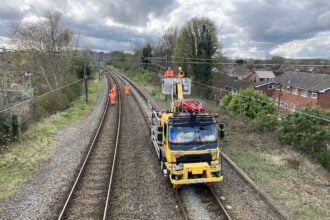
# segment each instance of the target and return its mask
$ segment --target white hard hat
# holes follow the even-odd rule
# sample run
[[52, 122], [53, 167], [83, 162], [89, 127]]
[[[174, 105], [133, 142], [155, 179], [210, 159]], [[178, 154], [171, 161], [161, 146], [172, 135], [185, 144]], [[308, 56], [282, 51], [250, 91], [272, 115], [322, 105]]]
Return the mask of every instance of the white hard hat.
[[178, 67], [178, 70], [182, 70], [182, 68], [180, 67]]

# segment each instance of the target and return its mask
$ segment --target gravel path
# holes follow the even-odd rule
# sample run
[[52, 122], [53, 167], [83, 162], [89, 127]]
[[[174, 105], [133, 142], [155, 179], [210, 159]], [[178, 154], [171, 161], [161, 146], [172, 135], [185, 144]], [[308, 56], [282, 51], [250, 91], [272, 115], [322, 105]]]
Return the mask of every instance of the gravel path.
[[[214, 183], [212, 186], [218, 197], [225, 197], [225, 201], [222, 202], [227, 206], [230, 206], [229, 214], [235, 219], [279, 219], [279, 217], [274, 213], [273, 209], [268, 206], [260, 197], [233, 169], [224, 159], [223, 162], [224, 181], [220, 183]], [[184, 202], [190, 206], [186, 208], [194, 210], [194, 216], [191, 217], [194, 219], [201, 219], [199, 215], [200, 213], [204, 213], [206, 219], [208, 218], [213, 219], [209, 215], [205, 215], [206, 208], [196, 204], [200, 203], [201, 199], [195, 199], [200, 196], [195, 189], [194, 191], [189, 187], [183, 187], [181, 190], [181, 194], [185, 197]], [[142, 90], [145, 95], [152, 103], [157, 109], [165, 110], [169, 107], [162, 102], [155, 101], [152, 96], [143, 90]], [[141, 89], [142, 88], [135, 83], [136, 86]]]
[[[156, 154], [151, 144], [147, 125], [132, 96], [126, 97], [123, 92], [123, 116], [122, 120], [123, 126], [120, 139], [118, 155], [113, 185], [111, 192], [109, 207], [109, 219], [180, 219], [181, 217], [176, 206], [176, 201], [171, 186], [161, 174]], [[122, 91], [124, 91], [123, 85], [121, 84]]]
[[98, 125], [99, 120], [102, 115], [108, 92], [108, 85], [104, 79], [104, 86], [99, 96], [93, 112], [80, 126], [69, 127], [58, 133], [57, 138], [58, 145], [52, 155], [50, 160], [43, 165], [40, 171], [30, 178], [25, 187], [19, 192], [10, 197], [9, 199], [1, 203], [0, 206], [3, 211], [0, 215], [0, 219], [48, 219], [55, 218], [65, 199], [65, 195], [70, 188], [78, 171], [80, 165], [85, 155], [86, 151], [94, 132]]

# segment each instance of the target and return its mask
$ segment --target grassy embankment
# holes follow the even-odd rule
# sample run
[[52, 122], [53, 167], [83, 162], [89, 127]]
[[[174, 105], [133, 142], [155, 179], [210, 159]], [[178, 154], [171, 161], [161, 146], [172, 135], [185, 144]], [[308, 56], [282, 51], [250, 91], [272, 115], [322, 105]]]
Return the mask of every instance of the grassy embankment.
[[7, 198], [21, 188], [31, 175], [37, 171], [41, 167], [42, 163], [48, 160], [56, 146], [55, 145], [55, 138], [58, 131], [67, 127], [81, 123], [92, 111], [97, 99], [99, 93], [102, 88], [103, 82], [102, 80], [100, 81], [89, 81], [89, 88], [88, 92], [89, 98], [89, 102], [87, 105], [83, 95], [78, 99], [72, 103], [72, 107], [62, 112], [56, 114], [33, 125], [27, 132], [23, 134], [19, 143], [13, 144], [10, 146], [9, 151], [0, 154], [0, 200]]
[[[228, 115], [225, 111], [220, 108], [218, 103], [208, 100], [203, 100], [208, 112], [217, 112], [226, 126], [226, 138], [222, 144], [224, 152], [244, 170], [258, 185], [275, 199], [280, 202], [290, 216], [294, 219], [327, 219], [330, 215], [329, 209], [330, 193], [328, 178], [329, 174], [317, 164], [314, 163], [307, 157], [296, 152], [288, 147], [280, 144], [273, 133], [260, 132], [254, 128], [250, 121], [243, 117], [233, 117]], [[157, 83], [153, 83], [151, 78], [156, 75], [144, 72], [139, 74], [131, 72], [126, 74], [131, 77], [151, 95], [157, 101], [164, 101], [164, 98], [161, 94], [161, 87]], [[298, 165], [295, 163], [299, 161]]]

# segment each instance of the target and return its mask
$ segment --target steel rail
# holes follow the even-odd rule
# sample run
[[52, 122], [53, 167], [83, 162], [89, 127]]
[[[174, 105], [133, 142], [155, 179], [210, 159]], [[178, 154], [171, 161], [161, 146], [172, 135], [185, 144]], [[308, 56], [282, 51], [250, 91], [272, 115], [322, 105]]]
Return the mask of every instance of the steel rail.
[[95, 134], [92, 142], [89, 149], [84, 161], [75, 180], [73, 185], [71, 189], [64, 205], [59, 215], [58, 220], [59, 220], [63, 219], [65, 212], [66, 211], [71, 200], [74, 192], [76, 189], [77, 185], [79, 182], [81, 178], [82, 174], [85, 169], [88, 159], [89, 161], [90, 155], [94, 147], [97, 140], [102, 126], [103, 126], [105, 119], [106, 113], [109, 107], [109, 99], [107, 99], [106, 107], [103, 112], [102, 117], [99, 123], [99, 125]]
[[209, 191], [211, 192], [212, 196], [215, 200], [217, 203], [219, 207], [222, 211], [224, 213], [225, 217], [227, 220], [231, 220], [232, 219], [228, 212], [227, 211], [225, 207], [221, 201], [215, 193], [211, 186], [208, 186]]
[[116, 85], [117, 85], [118, 91], [118, 101], [119, 105], [118, 114], [118, 122], [116, 139], [115, 148], [114, 154], [112, 162], [111, 174], [110, 175], [108, 188], [105, 206], [104, 209], [103, 220], [105, 220], [107, 217], [107, 211], [109, 207], [109, 203], [111, 191], [111, 185], [112, 187], [114, 173], [116, 161], [117, 154], [119, 142], [120, 133], [121, 125], [121, 119], [122, 115], [121, 113], [122, 107], [121, 96], [120, 87], [117, 80], [116, 81], [115, 77], [111, 76], [111, 74], [109, 74], [112, 79], [114, 80]]

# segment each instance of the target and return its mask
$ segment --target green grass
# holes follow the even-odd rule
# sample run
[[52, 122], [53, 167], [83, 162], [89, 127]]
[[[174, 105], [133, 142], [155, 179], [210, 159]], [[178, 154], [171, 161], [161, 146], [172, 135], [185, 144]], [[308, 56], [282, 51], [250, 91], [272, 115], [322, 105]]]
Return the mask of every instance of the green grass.
[[89, 102], [87, 105], [83, 96], [73, 102], [72, 107], [62, 112], [56, 114], [32, 126], [27, 132], [23, 134], [20, 143], [10, 146], [9, 147], [10, 151], [0, 154], [0, 200], [7, 198], [21, 188], [31, 175], [41, 167], [42, 163], [48, 160], [56, 146], [54, 139], [58, 131], [70, 125], [76, 125], [80, 123], [92, 112], [93, 108], [103, 84], [103, 81], [94, 81], [89, 83]]
[[[266, 136], [265, 133], [257, 132], [248, 121], [241, 121], [242, 117], [239, 116], [235, 117], [230, 116], [220, 109], [218, 104], [211, 100], [204, 100], [200, 97], [196, 97], [202, 99], [207, 112], [219, 113], [220, 120], [224, 120], [226, 124], [226, 136], [225, 140], [222, 144], [224, 152], [242, 169], [265, 191], [271, 195], [274, 199], [281, 203], [284, 208], [293, 219], [327, 219], [329, 215], [327, 204], [329, 200], [330, 190], [325, 186], [328, 182], [324, 175], [317, 176], [316, 171], [294, 169], [282, 160], [278, 164], [267, 157], [278, 156], [284, 158], [280, 151], [286, 150], [290, 156], [294, 155], [294, 151], [280, 145], [277, 141], [269, 140], [269, 138], [276, 139], [271, 134]], [[160, 85], [155, 85], [151, 83], [143, 81], [143, 76], [133, 78], [157, 101], [164, 101], [164, 97], [161, 93]], [[133, 74], [128, 74], [131, 78]]]
[[[325, 219], [327, 215], [326, 211], [321, 208], [318, 204], [306, 200], [302, 191], [303, 187], [294, 185], [292, 182], [303, 183], [307, 177], [303, 172], [290, 167], [286, 164], [279, 164], [273, 163], [265, 158], [264, 150], [253, 147], [246, 144], [241, 144], [245, 141], [241, 134], [234, 132], [228, 132], [225, 143], [223, 145], [223, 149], [230, 158], [249, 175], [249, 177], [255, 181], [263, 190], [270, 194], [273, 198], [281, 203], [288, 213], [293, 219]], [[328, 193], [325, 189], [318, 192], [319, 194]], [[327, 200], [326, 196], [318, 199]]]

